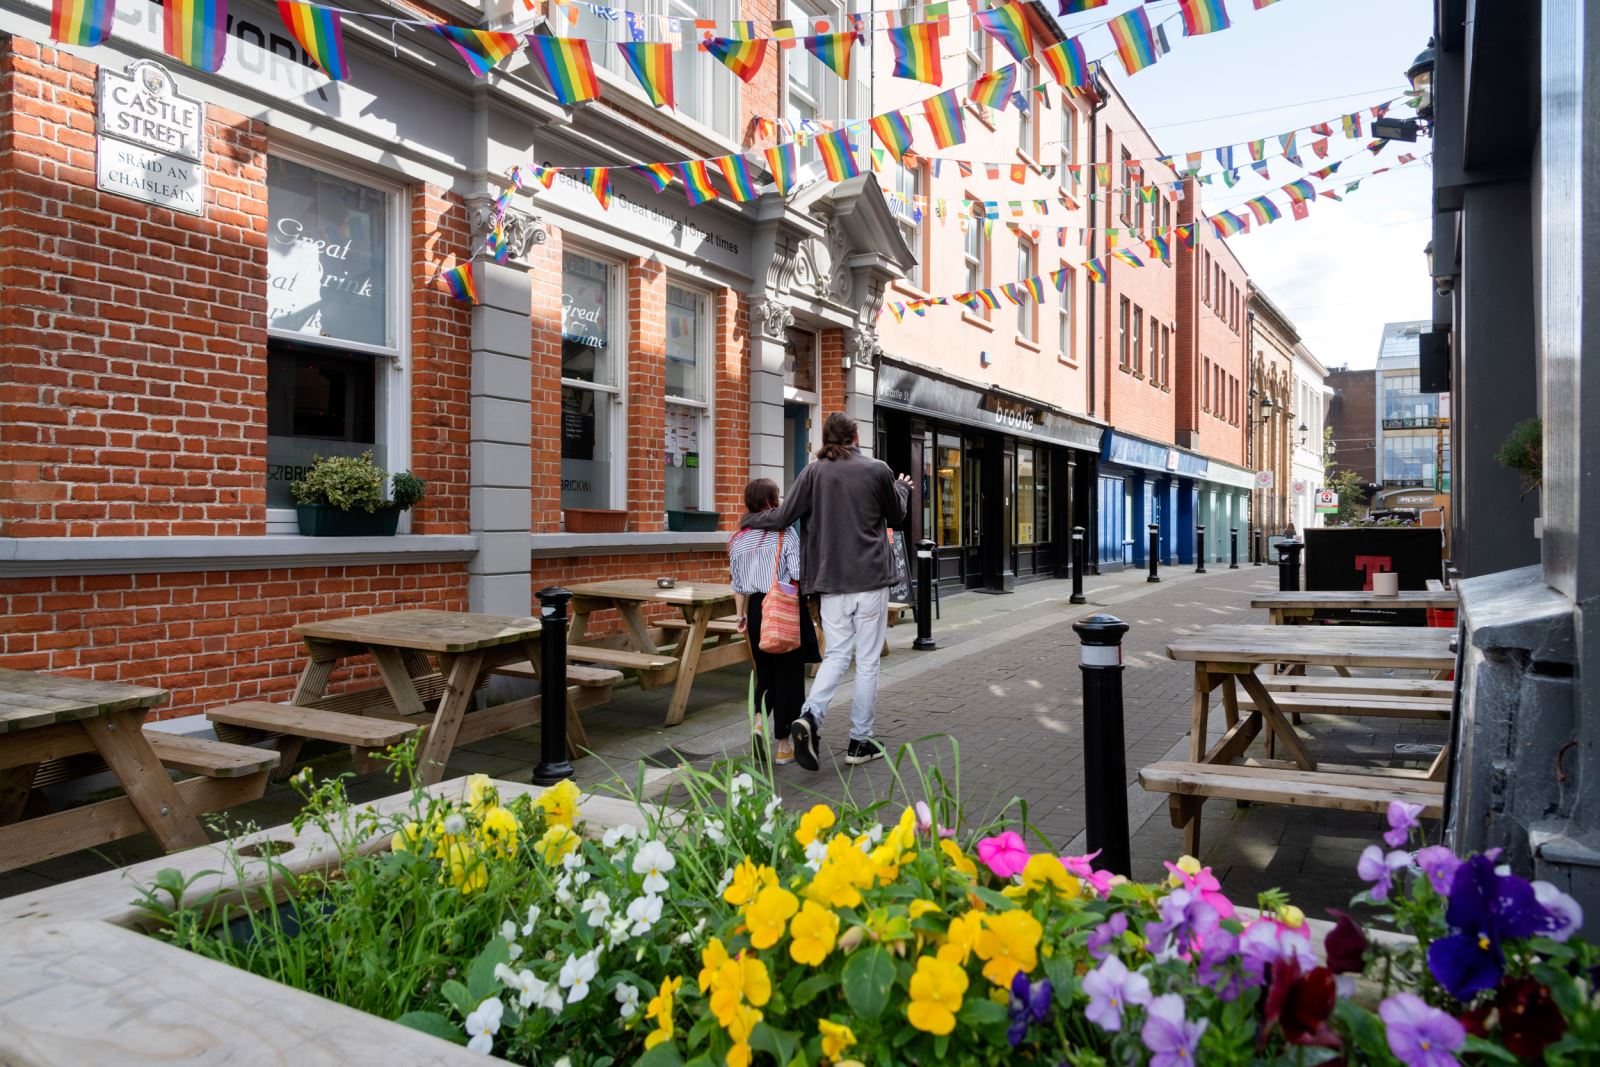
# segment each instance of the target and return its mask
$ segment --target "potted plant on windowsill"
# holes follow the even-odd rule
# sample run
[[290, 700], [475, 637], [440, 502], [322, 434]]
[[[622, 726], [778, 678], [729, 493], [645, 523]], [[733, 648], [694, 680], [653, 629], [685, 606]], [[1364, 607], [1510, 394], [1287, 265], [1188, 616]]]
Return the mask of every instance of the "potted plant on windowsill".
[[716, 530], [720, 517], [717, 511], [704, 511], [697, 509], [667, 510], [667, 529], [672, 532], [708, 532]]
[[[295, 501], [300, 533], [307, 536], [392, 536], [396, 531], [400, 514], [422, 499], [426, 483], [408, 472], [396, 472], [391, 476], [375, 465], [369, 450], [358, 457], [334, 456], [317, 458], [305, 477], [290, 486]], [[392, 485], [392, 496], [385, 500], [384, 491], [386, 482]]]
[[577, 508], [563, 508], [563, 518], [565, 530], [572, 533], [606, 533], [623, 532], [626, 528], [627, 514], [626, 510]]

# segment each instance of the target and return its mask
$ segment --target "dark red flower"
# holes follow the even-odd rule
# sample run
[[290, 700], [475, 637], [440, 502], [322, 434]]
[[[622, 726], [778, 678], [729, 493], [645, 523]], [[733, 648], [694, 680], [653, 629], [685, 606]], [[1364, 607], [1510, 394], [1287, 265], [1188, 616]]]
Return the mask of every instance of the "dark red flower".
[[1340, 1040], [1327, 1025], [1337, 998], [1336, 979], [1328, 967], [1319, 967], [1302, 974], [1298, 961], [1291, 957], [1274, 961], [1264, 1007], [1263, 1026], [1258, 1044], [1264, 1046], [1268, 1032], [1276, 1021], [1286, 1040], [1289, 1044], [1341, 1048]]
[[1364, 958], [1368, 945], [1368, 939], [1361, 927], [1346, 913], [1328, 908], [1329, 913], [1337, 918], [1336, 925], [1326, 936], [1324, 946], [1328, 966], [1334, 974], [1361, 972], [1364, 968]]
[[1459, 1014], [1457, 1018], [1469, 1035], [1481, 1038], [1487, 1038], [1489, 1033], [1488, 1018], [1495, 1005], [1491, 1001]]
[[1508, 1051], [1525, 1060], [1538, 1060], [1547, 1045], [1561, 1038], [1565, 1032], [1566, 1022], [1561, 1012], [1554, 1002], [1547, 987], [1530, 977], [1503, 980], [1495, 1001], [1502, 1038]]

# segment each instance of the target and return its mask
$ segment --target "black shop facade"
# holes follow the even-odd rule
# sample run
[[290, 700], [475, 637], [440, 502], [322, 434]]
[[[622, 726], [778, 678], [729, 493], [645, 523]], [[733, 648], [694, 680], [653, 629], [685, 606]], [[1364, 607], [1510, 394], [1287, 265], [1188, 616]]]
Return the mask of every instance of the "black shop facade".
[[940, 591], [1009, 592], [1017, 582], [1070, 575], [1072, 526], [1091, 526], [1092, 480], [1105, 425], [1016, 394], [886, 358], [879, 362], [875, 395], [876, 453], [895, 470], [914, 474], [907, 533], [912, 541], [933, 539]]

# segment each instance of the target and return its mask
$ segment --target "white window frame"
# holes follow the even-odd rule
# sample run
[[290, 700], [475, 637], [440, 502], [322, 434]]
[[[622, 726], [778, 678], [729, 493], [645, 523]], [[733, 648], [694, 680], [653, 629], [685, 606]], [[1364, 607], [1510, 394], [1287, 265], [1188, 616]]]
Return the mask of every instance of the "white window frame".
[[[1018, 316], [1017, 325], [1019, 338], [1031, 343], [1038, 343], [1037, 302], [1027, 298], [1018, 304]], [[1019, 234], [1017, 248], [1018, 284], [1036, 274], [1037, 250], [1031, 240]]]
[[[383, 447], [382, 464], [390, 473], [411, 469], [411, 401], [410, 316], [412, 290], [410, 276], [410, 189], [405, 183], [373, 171], [354, 168], [289, 146], [269, 144], [268, 154], [375, 190], [388, 196], [390, 209], [385, 229], [387, 290], [392, 295], [386, 313], [386, 334], [392, 343], [384, 346], [335, 339], [327, 343], [327, 348], [369, 354], [380, 358], [375, 392], [376, 424], [375, 436]], [[265, 531], [269, 534], [298, 534], [298, 519], [294, 508], [267, 507]], [[274, 328], [268, 325], [267, 337], [315, 345], [323, 342], [302, 332]], [[402, 512], [398, 533], [409, 533], [411, 526], [411, 511]]]
[[[971, 217], [967, 218], [968, 230], [963, 236], [964, 283], [969, 291], [985, 288], [987, 280], [987, 263], [989, 256], [989, 240], [983, 231], [983, 220]], [[975, 312], [982, 318], [989, 318], [989, 309], [984, 307]], [[972, 239], [976, 249], [968, 246], [968, 238]]]
[[[1077, 113], [1072, 104], [1070, 94], [1063, 89], [1060, 102], [1062, 110], [1059, 148], [1063, 167], [1075, 165], [1077, 161]], [[1068, 179], [1064, 174], [1060, 179], [1063, 186], [1068, 185]]]
[[[792, 79], [796, 64], [805, 64], [817, 75], [815, 96], [803, 89], [798, 94], [819, 118], [836, 119], [849, 113], [852, 93], [846, 90], [856, 87], [858, 72], [871, 66], [871, 57], [860, 42], [854, 45], [851, 61], [852, 77], [848, 82], [829, 69], [799, 43], [788, 49], [779, 49], [778, 53], [783, 59], [782, 83], [784, 116], [798, 122], [799, 116], [793, 111], [792, 102], [796, 94], [796, 84]], [[848, 26], [843, 5], [835, 0], [784, 0], [784, 18], [797, 22], [796, 36], [808, 36], [812, 20], [820, 18], [829, 20], [830, 32], [845, 32]], [[856, 137], [858, 144], [866, 138]], [[802, 157], [811, 150], [809, 144]]]
[[[694, 72], [701, 100], [710, 103], [710, 113], [698, 115], [674, 108], [662, 111], [734, 141], [739, 137], [738, 123], [743, 82], [699, 50], [699, 36], [692, 25], [696, 19], [712, 18], [724, 31], [739, 16], [738, 0], [712, 0], [710, 14], [694, 12], [693, 0], [637, 0], [628, 7], [646, 20], [648, 40], [661, 40], [666, 18], [680, 18], [679, 46], [674, 52], [674, 85], [681, 85], [684, 71]], [[614, 22], [585, 19], [585, 36], [592, 36], [597, 25], [601, 36], [590, 41], [590, 51], [596, 65], [615, 75], [627, 92], [642, 102], [648, 100], [616, 46], [629, 40], [626, 15]], [[715, 74], [721, 68], [726, 77]]]
[[1060, 361], [1073, 365], [1076, 361], [1076, 272], [1063, 265], [1060, 269], [1065, 272], [1065, 280], [1059, 292]]
[[717, 511], [714, 477], [715, 416], [714, 405], [716, 383], [712, 371], [715, 360], [715, 345], [716, 329], [714, 305], [711, 292], [669, 275], [667, 286], [692, 296], [700, 302], [698, 321], [701, 335], [696, 339], [697, 351], [695, 369], [704, 399], [700, 400], [665, 395], [665, 405], [698, 411], [699, 428], [698, 511]]
[[[589, 246], [568, 238], [561, 252], [578, 255], [606, 265], [609, 271], [607, 290], [607, 337], [612, 339], [614, 384], [587, 382], [562, 375], [560, 384], [563, 389], [571, 387], [609, 394], [611, 398], [610, 423], [606, 447], [613, 460], [608, 481], [605, 509], [620, 510], [619, 502], [625, 507], [626, 495], [627, 464], [617, 458], [627, 456], [625, 435], [628, 419], [627, 387], [629, 376], [630, 337], [627, 332], [626, 283], [626, 267], [624, 263]], [[558, 459], [558, 503], [560, 499], [560, 463]], [[560, 282], [564, 295], [564, 266]]]
[[[1036, 142], [1036, 112], [1039, 100], [1024, 88], [1018, 88], [1029, 105], [1025, 108], [1018, 108], [1018, 150], [1029, 162], [1037, 162], [1040, 154]], [[1021, 72], [1031, 82], [1036, 81], [1030, 64], [1020, 64]]]
[[891, 205], [903, 239], [914, 254], [915, 264], [903, 280], [905, 284], [918, 291], [928, 291], [924, 260], [923, 224], [915, 221], [913, 213], [921, 209], [924, 223], [928, 217], [924, 182], [925, 172], [921, 166], [907, 167], [895, 162], [894, 167], [895, 191], [908, 198], [910, 202], [899, 202]]

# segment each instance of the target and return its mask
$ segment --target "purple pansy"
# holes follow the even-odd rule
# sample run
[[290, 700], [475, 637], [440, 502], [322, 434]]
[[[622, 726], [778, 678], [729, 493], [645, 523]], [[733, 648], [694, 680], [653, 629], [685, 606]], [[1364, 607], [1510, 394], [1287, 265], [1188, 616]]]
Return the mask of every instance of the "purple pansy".
[[1031, 984], [1023, 972], [1019, 971], [1012, 980], [1009, 1005], [1010, 1023], [1008, 1035], [1009, 1044], [1015, 1049], [1022, 1041], [1032, 1023], [1043, 1023], [1046, 1019], [1052, 1000], [1053, 988], [1048, 978]]
[[1128, 929], [1128, 919], [1124, 913], [1119, 912], [1114, 914], [1091, 931], [1087, 940], [1087, 948], [1091, 956], [1097, 960], [1104, 960], [1111, 952], [1113, 943], [1121, 939]]
[[1231, 1001], [1237, 998], [1243, 986], [1238, 967], [1232, 966], [1239, 953], [1239, 939], [1220, 924], [1200, 936], [1196, 960], [1196, 980], [1203, 986], [1214, 990], [1222, 1001]]
[[1177, 865], [1164, 861], [1164, 865], [1173, 877], [1177, 879], [1182, 888], [1198, 894], [1207, 904], [1214, 908], [1222, 919], [1230, 919], [1234, 917], [1234, 909], [1228, 898], [1222, 893], [1220, 883], [1209, 867], [1200, 868], [1196, 873], [1190, 874]]
[[1153, 999], [1147, 1010], [1147, 1017], [1140, 1035], [1146, 1047], [1152, 1054], [1149, 1067], [1192, 1067], [1196, 1062], [1196, 1051], [1202, 1036], [1209, 1024], [1209, 1020], [1189, 1021], [1186, 1016], [1183, 996], [1176, 994], [1167, 994]]
[[1504, 971], [1502, 940], [1555, 932], [1563, 923], [1539, 904], [1532, 886], [1520, 877], [1496, 873], [1493, 860], [1483, 854], [1465, 860], [1454, 876], [1445, 919], [1454, 932], [1431, 943], [1427, 957], [1430, 971], [1454, 998], [1465, 1001], [1478, 992], [1496, 986]]
[[1386, 1038], [1391, 1052], [1407, 1067], [1456, 1067], [1458, 1062], [1454, 1053], [1465, 1044], [1465, 1029], [1458, 1020], [1442, 1010], [1431, 1007], [1415, 994], [1407, 992], [1394, 995], [1380, 1003], [1379, 1014], [1386, 1026]]
[[1447, 847], [1437, 845], [1425, 847], [1415, 854], [1415, 863], [1421, 870], [1434, 891], [1444, 896], [1449, 896], [1455, 874], [1461, 863], [1460, 859]]
[[1253, 922], [1239, 938], [1239, 950], [1244, 978], [1247, 985], [1256, 986], [1265, 982], [1273, 964], [1281, 960], [1292, 960], [1303, 970], [1309, 970], [1316, 966], [1316, 959], [1309, 937], [1304, 931], [1286, 928], [1271, 920], [1262, 918]]
[[1549, 882], [1535, 881], [1531, 884], [1537, 901], [1551, 917], [1553, 928], [1547, 931], [1547, 936], [1558, 942], [1566, 942], [1583, 924], [1583, 910], [1576, 900]]
[[1392, 850], [1385, 854], [1376, 844], [1365, 848], [1358, 861], [1357, 873], [1363, 880], [1373, 884], [1369, 891], [1371, 898], [1376, 901], [1385, 900], [1389, 894], [1393, 875], [1411, 864], [1411, 854], [1401, 850]]
[[1146, 934], [1154, 954], [1187, 952], [1197, 938], [1219, 925], [1221, 918], [1216, 909], [1204, 899], [1200, 892], [1181, 888], [1172, 891], [1158, 902], [1161, 920], [1146, 927]]
[[1115, 956], [1109, 956], [1099, 967], [1085, 975], [1081, 988], [1090, 999], [1084, 1015], [1087, 1019], [1108, 1032], [1121, 1031], [1124, 1009], [1130, 1005], [1145, 1005], [1151, 1002], [1151, 990], [1149, 981], [1143, 974], [1128, 971], [1124, 964]]
[[1384, 840], [1391, 848], [1398, 848], [1404, 845], [1409, 838], [1411, 830], [1419, 825], [1418, 817], [1423, 810], [1423, 805], [1395, 800], [1390, 802], [1387, 811], [1387, 817], [1390, 829], [1382, 835]]

